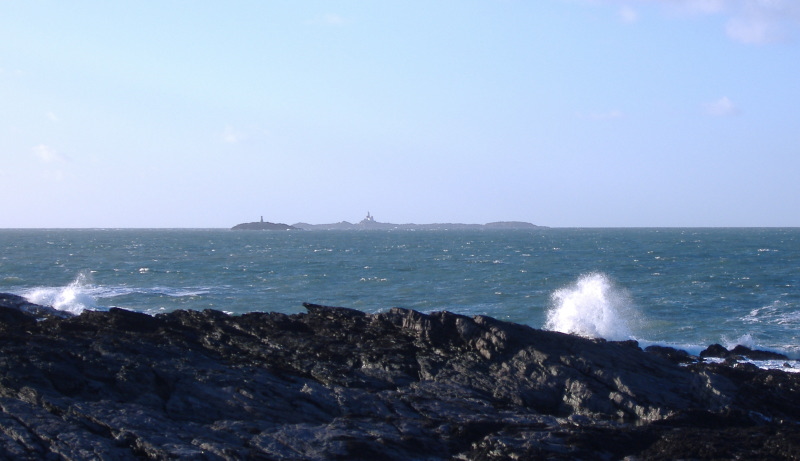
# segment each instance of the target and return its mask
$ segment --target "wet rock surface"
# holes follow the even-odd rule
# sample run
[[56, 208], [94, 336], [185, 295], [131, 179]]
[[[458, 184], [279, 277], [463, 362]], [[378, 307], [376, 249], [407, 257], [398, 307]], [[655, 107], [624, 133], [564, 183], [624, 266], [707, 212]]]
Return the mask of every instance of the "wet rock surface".
[[0, 297], [0, 459], [267, 459], [594, 459], [800, 459], [800, 378], [790, 373], [761, 370], [749, 364], [724, 365], [693, 362], [669, 350], [642, 351], [635, 342], [606, 342], [539, 330], [486, 317], [468, 317], [445, 312], [425, 314], [399, 308], [377, 314], [308, 304], [306, 314], [252, 313], [233, 317], [217, 311], [179, 311], [154, 317], [118, 309], [63, 318], [33, 314], [17, 299]]
[[755, 350], [742, 345], [736, 345], [733, 349], [729, 350], [718, 344], [714, 344], [700, 352], [700, 357], [707, 357], [733, 359], [734, 361], [743, 359], [760, 360], [785, 360], [789, 358], [785, 355], [769, 351]]

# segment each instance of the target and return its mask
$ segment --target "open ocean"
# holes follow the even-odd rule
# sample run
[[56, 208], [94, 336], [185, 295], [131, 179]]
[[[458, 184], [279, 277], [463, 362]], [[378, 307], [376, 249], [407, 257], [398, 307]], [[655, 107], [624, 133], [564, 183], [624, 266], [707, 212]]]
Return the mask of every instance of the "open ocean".
[[800, 359], [800, 228], [773, 228], [547, 229], [528, 230], [348, 231], [234, 231], [223, 229], [0, 230], [0, 291], [22, 295], [33, 302], [76, 313], [86, 309], [117, 307], [154, 314], [181, 309], [216, 309], [235, 314], [253, 311], [304, 312], [303, 301], [374, 312], [400, 307], [426, 312], [444, 310], [467, 315], [481, 314], [532, 326], [616, 340], [633, 338], [647, 344], [671, 345], [696, 353], [714, 342], [729, 347], [738, 344], [781, 352]]

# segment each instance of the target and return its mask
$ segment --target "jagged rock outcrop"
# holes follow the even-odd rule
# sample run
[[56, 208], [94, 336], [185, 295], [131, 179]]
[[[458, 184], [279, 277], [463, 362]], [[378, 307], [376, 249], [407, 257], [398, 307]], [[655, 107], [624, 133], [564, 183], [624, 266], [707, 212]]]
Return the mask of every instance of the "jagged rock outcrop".
[[0, 310], [0, 327], [4, 324], [28, 323], [37, 321], [35, 319], [58, 318], [67, 318], [72, 316], [73, 314], [55, 309], [51, 307], [38, 305], [30, 302], [25, 298], [21, 296], [7, 293], [0, 293], [0, 308], [5, 308]]
[[667, 355], [642, 351], [635, 342], [608, 342], [543, 331], [480, 316], [472, 318], [445, 312], [426, 314], [398, 308], [378, 314], [307, 304], [307, 314], [253, 313], [233, 317], [217, 311], [178, 311], [153, 317], [119, 309], [41, 320], [0, 299], [0, 458], [17, 459], [353, 459], [599, 459], [752, 458], [791, 459], [800, 455], [800, 381], [796, 375], [752, 367], [697, 363], [682, 367]]
[[769, 351], [755, 350], [742, 345], [737, 345], [731, 350], [726, 349], [725, 347], [718, 344], [714, 344], [700, 352], [700, 357], [706, 357], [721, 358], [737, 360], [743, 359], [760, 360], [787, 360], [788, 356], [778, 353]]

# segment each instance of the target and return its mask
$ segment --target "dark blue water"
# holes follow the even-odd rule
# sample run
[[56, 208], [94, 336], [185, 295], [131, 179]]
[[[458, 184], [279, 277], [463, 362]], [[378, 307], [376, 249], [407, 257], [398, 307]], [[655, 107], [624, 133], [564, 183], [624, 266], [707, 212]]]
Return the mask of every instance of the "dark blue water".
[[424, 311], [445, 310], [470, 315], [481, 314], [534, 326], [617, 339], [632, 337], [648, 342], [695, 347], [716, 343], [731, 345], [739, 343], [797, 354], [800, 350], [800, 229], [540, 229], [523, 231], [491, 230], [416, 231], [330, 231], [274, 232], [216, 230], [0, 230], [0, 291], [22, 294], [33, 301], [76, 312], [115, 306], [152, 313], [183, 309], [218, 309], [233, 313], [253, 311], [302, 312], [302, 301], [350, 307], [373, 312], [396, 306]]

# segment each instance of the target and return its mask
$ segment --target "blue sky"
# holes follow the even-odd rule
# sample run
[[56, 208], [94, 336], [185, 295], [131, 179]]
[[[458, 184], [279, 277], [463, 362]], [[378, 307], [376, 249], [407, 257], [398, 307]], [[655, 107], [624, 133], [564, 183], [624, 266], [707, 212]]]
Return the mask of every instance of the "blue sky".
[[659, 226], [800, 226], [800, 2], [793, 0], [667, 0], [325, 1], [135, 2], [0, 0], [0, 227], [226, 227], [260, 218], [284, 223], [358, 221], [370, 210], [378, 221], [402, 223], [521, 221], [556, 227]]

